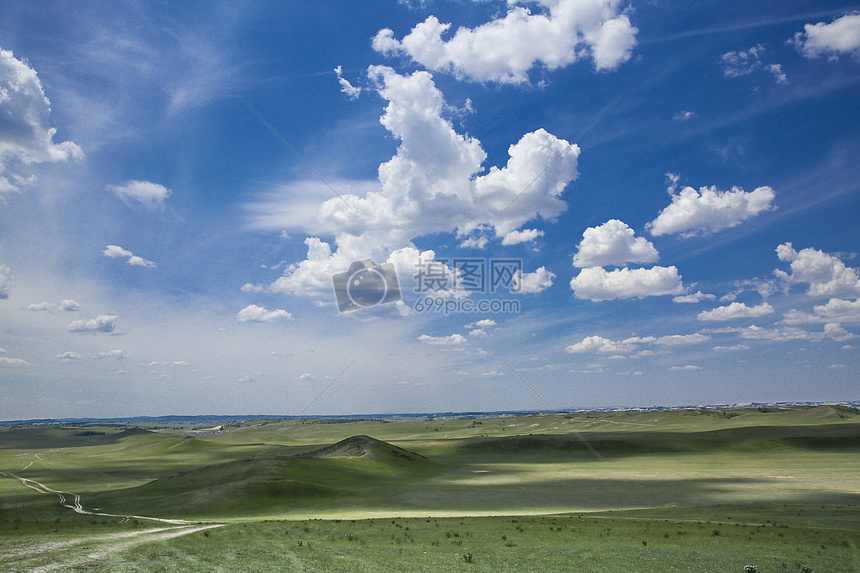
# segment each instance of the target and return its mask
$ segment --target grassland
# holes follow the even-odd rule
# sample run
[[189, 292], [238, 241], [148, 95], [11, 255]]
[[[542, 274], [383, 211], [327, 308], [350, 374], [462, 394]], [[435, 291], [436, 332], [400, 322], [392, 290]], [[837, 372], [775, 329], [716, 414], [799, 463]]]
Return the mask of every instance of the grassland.
[[[762, 571], [860, 571], [860, 416], [849, 408], [830, 407], [759, 410], [614, 413], [409, 421], [249, 420], [215, 433], [184, 428], [95, 426], [19, 426], [0, 430], [0, 571], [188, 571], [742, 571], [747, 563]], [[74, 512], [73, 494], [80, 495], [80, 510], [100, 515]], [[336, 444], [349, 436], [373, 436]], [[183, 520], [167, 524], [145, 518]]]

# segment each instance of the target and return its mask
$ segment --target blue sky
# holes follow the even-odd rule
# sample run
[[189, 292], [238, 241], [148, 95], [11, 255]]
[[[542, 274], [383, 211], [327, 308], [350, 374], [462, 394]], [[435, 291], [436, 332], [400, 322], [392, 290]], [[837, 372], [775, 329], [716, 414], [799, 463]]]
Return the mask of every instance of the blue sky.
[[[857, 399], [860, 334], [860, 5], [836, 2], [620, 2], [612, 0], [509, 2], [187, 3], [118, 2], [71, 7], [43, 2], [6, 3], [0, 28], [0, 419], [181, 414], [335, 414], [704, 404], [767, 401]], [[340, 313], [332, 276], [367, 258], [395, 273], [400, 296]], [[436, 259], [450, 286], [463, 283], [462, 259], [490, 265], [506, 259], [520, 265], [494, 292], [446, 288], [421, 292], [420, 265]]]

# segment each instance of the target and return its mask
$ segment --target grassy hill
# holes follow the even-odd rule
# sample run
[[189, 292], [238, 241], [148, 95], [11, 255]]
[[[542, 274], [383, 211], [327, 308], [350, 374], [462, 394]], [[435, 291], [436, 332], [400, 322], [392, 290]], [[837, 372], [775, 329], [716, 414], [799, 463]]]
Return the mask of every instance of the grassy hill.
[[97, 494], [89, 499], [94, 504], [120, 509], [124, 512], [200, 517], [258, 515], [261, 509], [267, 513], [317, 507], [327, 508], [350, 502], [350, 498], [360, 498], [363, 493], [378, 491], [384, 486], [407, 483], [435, 475], [444, 467], [422, 456], [368, 436], [354, 436], [331, 445], [292, 456], [277, 454], [231, 461], [167, 475], [133, 488]]
[[[56, 570], [137, 571], [143, 562], [149, 570], [179, 571], [270, 570], [345, 571], [562, 571], [742, 571], [745, 563], [758, 563], [758, 571], [856, 571], [860, 566], [860, 417], [854, 409], [815, 407], [529, 415], [512, 417], [387, 421], [248, 420], [216, 433], [196, 433], [187, 428], [98, 426], [20, 426], [0, 429], [0, 548], [0, 570], [21, 571], [67, 563]], [[172, 531], [148, 533], [143, 528], [165, 526], [142, 520], [79, 515], [60, 505], [58, 496], [29, 489], [19, 478], [34, 480], [58, 491], [79, 493], [83, 508], [122, 515], [218, 521], [226, 526], [174, 537]]]

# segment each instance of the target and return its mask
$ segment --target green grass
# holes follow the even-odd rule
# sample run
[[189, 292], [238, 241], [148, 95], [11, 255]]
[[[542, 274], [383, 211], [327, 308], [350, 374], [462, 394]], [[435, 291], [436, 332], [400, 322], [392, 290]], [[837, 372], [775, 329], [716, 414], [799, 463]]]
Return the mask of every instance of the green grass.
[[[112, 426], [27, 426], [0, 429], [0, 470], [38, 481], [53, 489], [81, 494], [83, 507], [113, 513], [222, 523], [226, 526], [163, 540], [142, 529], [171, 527], [151, 522], [80, 516], [59, 505], [57, 496], [37, 493], [10, 477], [0, 476], [0, 570], [25, 570], [51, 563], [97, 571], [270, 571], [274, 570], [349, 571], [743, 571], [743, 564], [758, 564], [758, 571], [857, 571], [860, 522], [860, 417], [852, 408], [800, 407], [768, 411], [756, 410], [580, 414], [395, 422], [364, 420], [350, 422], [251, 420], [218, 434], [202, 434], [183, 429], [150, 427], [150, 431]], [[330, 448], [326, 447], [356, 434], [374, 436]], [[88, 554], [111, 555], [102, 566]]]
[[[782, 505], [775, 510], [780, 519], [763, 521], [761, 512], [772, 509], [761, 505], [701, 507], [647, 511], [542, 516], [309, 520], [283, 521], [265, 520], [231, 525], [168, 540], [138, 544], [113, 550], [116, 540], [98, 542], [107, 532], [123, 529], [123, 524], [78, 523], [77, 534], [88, 538], [87, 551], [110, 557], [86, 563], [88, 572], [160, 571], [231, 571], [422, 572], [502, 571], [538, 573], [564, 571], [601, 572], [636, 571], [649, 573], [682, 572], [743, 571], [744, 565], [755, 564], [760, 572], [799, 571], [805, 566], [820, 572], [855, 572], [860, 562], [858, 533], [832, 527], [829, 517], [835, 511], [857, 523], [860, 513], [855, 509]], [[26, 536], [19, 535], [19, 557], [0, 558], [4, 570], [15, 571], [46, 562], [43, 555], [26, 555]], [[70, 562], [80, 558], [80, 545], [54, 550]], [[70, 537], [64, 529], [35, 539], [38, 544]], [[794, 522], [792, 515], [803, 512], [805, 522]]]

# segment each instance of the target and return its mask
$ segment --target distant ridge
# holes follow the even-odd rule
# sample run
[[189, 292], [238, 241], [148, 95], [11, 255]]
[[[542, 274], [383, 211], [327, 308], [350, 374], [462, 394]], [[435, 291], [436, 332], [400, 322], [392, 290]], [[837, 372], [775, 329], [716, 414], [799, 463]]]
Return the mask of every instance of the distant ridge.
[[[366, 414], [342, 415], [314, 415], [304, 416], [261, 414], [239, 415], [186, 415], [120, 417], [98, 418], [48, 418], [34, 419], [0, 420], [0, 426], [13, 425], [80, 425], [93, 424], [104, 425], [117, 424], [192, 425], [215, 425], [225, 422], [242, 422], [250, 420], [294, 420], [301, 419], [328, 420], [332, 422], [345, 421], [393, 421], [436, 420], [458, 418], [481, 418], [523, 416], [550, 413], [546, 410], [505, 410], [503, 411], [480, 411]], [[837, 401], [819, 402], [798, 401], [794, 402], [752, 402], [725, 404], [664, 406], [569, 408], [556, 408], [554, 413], [565, 414], [624, 412], [647, 412], [693, 410], [722, 410], [765, 407], [770, 408], [827, 406], [832, 405], [860, 408], [860, 401]]]
[[427, 460], [424, 456], [365, 435], [357, 435], [342, 440], [332, 445], [323, 447], [312, 451], [298, 454], [293, 457], [306, 458], [360, 458], [406, 460], [412, 461]]

